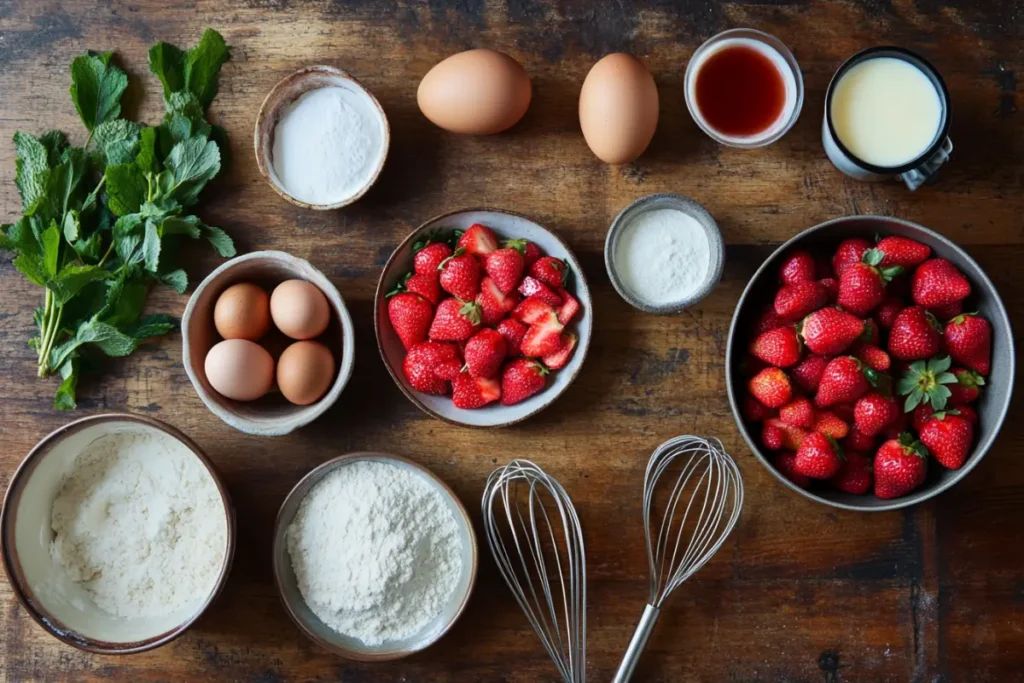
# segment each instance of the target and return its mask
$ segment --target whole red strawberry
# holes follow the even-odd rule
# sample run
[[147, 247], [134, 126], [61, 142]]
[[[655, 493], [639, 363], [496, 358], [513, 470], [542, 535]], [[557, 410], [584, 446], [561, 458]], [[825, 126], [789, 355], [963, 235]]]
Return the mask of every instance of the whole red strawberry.
[[436, 271], [432, 274], [425, 274], [411, 273], [409, 278], [404, 282], [404, 289], [409, 292], [417, 294], [421, 296], [433, 305], [436, 305], [442, 299], [442, 291], [439, 284], [438, 275]]
[[465, 362], [470, 375], [474, 377], [491, 378], [497, 377], [502, 363], [506, 356], [506, 345], [504, 337], [496, 330], [484, 327], [466, 342], [464, 353]]
[[761, 439], [762, 443], [767, 450], [782, 450], [785, 437], [785, 431], [777, 425], [773, 424], [764, 424], [762, 428]]
[[961, 405], [956, 408], [957, 412], [959, 412], [961, 417], [962, 417], [976, 427], [978, 424], [978, 415], [974, 408], [970, 405]]
[[920, 440], [929, 450], [939, 463], [948, 469], [959, 469], [964, 463], [970, 453], [973, 442], [974, 432], [972, 424], [955, 410], [946, 412], [939, 412], [932, 416], [923, 426], [919, 435]]
[[529, 272], [531, 276], [552, 288], [564, 287], [566, 281], [568, 269], [566, 262], [551, 256], [544, 256], [539, 259], [530, 267]]
[[813, 479], [829, 479], [837, 473], [842, 463], [842, 453], [841, 449], [833, 438], [818, 432], [812, 432], [805, 437], [800, 447], [796, 452], [794, 467], [795, 471]]
[[875, 248], [884, 255], [879, 264], [881, 268], [896, 266], [910, 268], [919, 265], [929, 258], [931, 251], [928, 246], [909, 238], [897, 236], [888, 236], [880, 240]]
[[844, 459], [837, 473], [830, 479], [830, 483], [840, 490], [857, 495], [864, 495], [870, 490], [873, 484], [872, 466], [873, 462], [872, 458], [860, 452], [845, 450]]
[[911, 412], [911, 424], [916, 431], [920, 432], [924, 425], [936, 412], [929, 403], [921, 403]]
[[945, 326], [944, 335], [947, 351], [956, 362], [978, 372], [983, 375], [988, 375], [991, 368], [991, 327], [987, 320], [975, 314], [964, 314], [955, 317]]
[[430, 394], [443, 395], [448, 393], [448, 380], [458, 374], [458, 369], [461, 365], [455, 345], [436, 342], [424, 342], [411, 347], [403, 360], [403, 371], [410, 384], [415, 390]]
[[964, 302], [961, 300], [944, 305], [929, 308], [929, 311], [941, 322], [947, 322], [963, 313], [964, 306]]
[[912, 412], [919, 404], [928, 403], [936, 412], [944, 409], [951, 394], [948, 385], [957, 383], [957, 377], [949, 371], [951, 360], [948, 356], [929, 359], [928, 361], [916, 361], [910, 365], [903, 377], [897, 382], [896, 388], [899, 395], [907, 397], [904, 404], [904, 412]]
[[487, 325], [496, 325], [515, 309], [521, 300], [516, 292], [504, 293], [490, 277], [485, 276], [481, 281], [480, 291], [475, 300], [480, 307], [482, 324]]
[[924, 262], [914, 272], [911, 283], [912, 297], [916, 304], [927, 307], [943, 306], [966, 298], [971, 292], [971, 285], [965, 276], [950, 261], [940, 258], [935, 258]]
[[985, 385], [985, 379], [977, 372], [960, 367], [954, 367], [949, 370], [956, 378], [956, 382], [944, 385], [950, 392], [948, 404], [955, 407], [963, 406], [976, 400], [980, 395], [981, 391], [980, 387]]
[[797, 320], [826, 305], [828, 301], [828, 291], [820, 282], [814, 281], [812, 282], [800, 282], [784, 285], [778, 292], [774, 301], [774, 307], [777, 314], [788, 320]]
[[849, 425], [835, 413], [828, 411], [817, 411], [815, 418], [815, 422], [813, 426], [813, 431], [819, 433], [829, 436], [837, 440], [841, 439], [847, 436], [849, 432]]
[[418, 294], [410, 293], [398, 293], [390, 298], [388, 302], [388, 314], [392, 327], [407, 350], [413, 346], [426, 340], [434, 315], [434, 310], [430, 303]]
[[534, 360], [525, 358], [519, 358], [508, 362], [503, 369], [501, 383], [501, 404], [506, 406], [516, 404], [540, 392], [545, 387], [545, 375], [549, 372], [542, 364]]
[[770, 408], [780, 408], [788, 403], [792, 397], [792, 387], [788, 377], [784, 371], [778, 368], [770, 367], [763, 370], [749, 380], [747, 390], [764, 405]]
[[497, 379], [471, 375], [469, 372], [461, 372], [452, 382], [452, 400], [455, 407], [462, 409], [476, 409], [498, 400], [501, 395], [501, 386]]
[[788, 424], [808, 429], [810, 429], [814, 426], [816, 417], [813, 405], [810, 400], [805, 397], [798, 397], [781, 408], [779, 412], [779, 417]]
[[809, 350], [813, 353], [820, 355], [835, 355], [841, 353], [862, 335], [864, 331], [864, 321], [845, 311], [832, 307], [827, 307], [810, 313], [803, 321], [800, 328], [800, 332]]
[[788, 424], [776, 417], [765, 419], [764, 424], [765, 428], [771, 427], [780, 431], [782, 438], [782, 447], [788, 450], [796, 451], [801, 445], [809, 432], [805, 429]]
[[911, 306], [904, 309], [897, 315], [890, 331], [888, 350], [893, 357], [903, 360], [915, 360], [927, 358], [938, 353], [942, 345], [942, 335], [938, 324], [934, 317], [921, 306]]
[[809, 487], [811, 483], [810, 478], [796, 471], [795, 466], [796, 454], [791, 451], [786, 451], [776, 455], [773, 459], [773, 463], [778, 471], [787, 479], [797, 486], [805, 489]]
[[498, 248], [498, 242], [493, 232], [487, 227], [481, 224], [473, 224], [458, 240], [457, 247], [463, 249], [467, 254], [477, 255], [482, 257]]
[[448, 298], [441, 302], [438, 306], [429, 330], [429, 338], [436, 341], [460, 341], [465, 340], [472, 336], [480, 325], [480, 308], [474, 303], [461, 301], [455, 298]]
[[840, 276], [837, 302], [839, 306], [858, 316], [865, 317], [883, 302], [886, 292], [886, 283], [904, 270], [900, 265], [882, 269], [878, 267], [884, 255], [876, 249], [869, 249], [862, 255], [862, 262], [848, 265]]
[[741, 399], [741, 413], [745, 420], [749, 422], [761, 422], [775, 415], [775, 411], [766, 407], [752, 396], [745, 393]]
[[887, 329], [891, 328], [897, 316], [906, 306], [906, 305], [900, 297], [891, 295], [885, 298], [875, 312], [875, 317], [882, 328]]
[[439, 266], [443, 261], [452, 256], [453, 251], [448, 244], [441, 242], [431, 242], [416, 251], [413, 262], [415, 273], [427, 276], [431, 276], [436, 280], [438, 276]]
[[859, 359], [866, 365], [879, 372], [887, 372], [891, 367], [891, 359], [888, 353], [875, 345], [863, 342], [857, 342], [850, 348], [850, 353]]
[[754, 328], [753, 333], [755, 337], [773, 329], [789, 324], [788, 322], [776, 313], [773, 306], [767, 306], [754, 324]]
[[465, 301], [472, 301], [479, 293], [482, 274], [480, 264], [476, 257], [458, 248], [453, 255], [439, 266], [440, 272], [440, 284], [443, 289], [456, 297]]
[[854, 426], [849, 432], [842, 444], [845, 450], [853, 451], [866, 452], [873, 451], [876, 444], [876, 437], [862, 433]]
[[830, 360], [828, 357], [819, 355], [809, 355], [798, 364], [789, 370], [794, 382], [801, 388], [806, 391], [812, 393], [817, 391], [823, 373]]
[[528, 330], [528, 326], [513, 318], [507, 318], [499, 323], [496, 330], [503, 336], [506, 342], [507, 355], [511, 357], [521, 355], [520, 345]]
[[781, 267], [779, 276], [780, 280], [783, 284], [792, 284], [799, 282], [812, 281], [816, 279], [816, 265], [814, 257], [807, 250], [798, 250], [790, 254], [784, 259]]
[[878, 434], [898, 417], [900, 410], [896, 400], [890, 396], [885, 396], [876, 391], [872, 391], [858, 399], [854, 411], [854, 423], [857, 430], [866, 435], [873, 436]]
[[779, 367], [788, 367], [794, 365], [801, 359], [802, 347], [795, 326], [790, 325], [783, 327], [779, 327], [764, 333], [757, 337], [750, 347], [750, 353], [767, 363]]
[[861, 238], [849, 238], [840, 243], [833, 257], [832, 262], [833, 269], [837, 277], [841, 277], [846, 268], [861, 261], [864, 253], [873, 247], [868, 240]]
[[538, 260], [544, 255], [537, 245], [525, 239], [513, 239], [504, 241], [504, 247], [514, 248], [523, 255], [524, 266], [527, 270]]
[[502, 248], [491, 252], [484, 257], [484, 269], [489, 277], [494, 281], [502, 292], [507, 294], [515, 290], [518, 285], [524, 269], [524, 262], [522, 254], [514, 248]]
[[559, 348], [555, 352], [546, 355], [542, 357], [542, 361], [546, 367], [550, 370], [560, 369], [567, 364], [578, 342], [578, 337], [572, 333], [563, 332], [560, 336]]
[[910, 434], [904, 433], [897, 439], [891, 439], [882, 444], [875, 456], [873, 470], [875, 478], [875, 495], [882, 499], [891, 499], [908, 494], [923, 484], [927, 474], [927, 449], [918, 441], [914, 441]]
[[562, 342], [561, 336], [564, 327], [558, 320], [556, 315], [553, 311], [548, 313], [535, 323], [531, 324], [520, 345], [521, 353], [526, 356], [541, 358], [554, 353], [558, 350]]
[[870, 378], [877, 378], [877, 373], [864, 365], [857, 359], [851, 356], [841, 356], [831, 360], [824, 370], [815, 399], [815, 404], [820, 408], [826, 407], [839, 403], [854, 401], [867, 392], [871, 386]]

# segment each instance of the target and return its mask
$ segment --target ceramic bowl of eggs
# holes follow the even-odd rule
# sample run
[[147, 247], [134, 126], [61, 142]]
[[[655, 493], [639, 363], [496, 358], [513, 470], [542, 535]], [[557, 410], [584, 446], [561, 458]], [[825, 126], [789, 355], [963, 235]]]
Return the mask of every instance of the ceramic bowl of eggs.
[[351, 318], [338, 291], [322, 273], [306, 261], [283, 252], [262, 251], [235, 258], [216, 269], [195, 289], [183, 317], [183, 362], [189, 378], [204, 404], [227, 424], [246, 433], [261, 435], [284, 435], [320, 416], [336, 401], [351, 375], [354, 355], [354, 336]]

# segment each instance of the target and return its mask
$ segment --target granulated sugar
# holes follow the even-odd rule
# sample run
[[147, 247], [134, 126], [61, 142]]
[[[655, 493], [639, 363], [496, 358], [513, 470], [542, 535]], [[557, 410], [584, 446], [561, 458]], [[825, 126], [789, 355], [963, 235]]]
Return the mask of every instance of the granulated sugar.
[[693, 216], [675, 209], [654, 209], [640, 214], [627, 224], [619, 238], [615, 254], [618, 275], [627, 289], [635, 296], [648, 304], [663, 305], [678, 302], [696, 294], [706, 279], [711, 259], [710, 244], [704, 228]]

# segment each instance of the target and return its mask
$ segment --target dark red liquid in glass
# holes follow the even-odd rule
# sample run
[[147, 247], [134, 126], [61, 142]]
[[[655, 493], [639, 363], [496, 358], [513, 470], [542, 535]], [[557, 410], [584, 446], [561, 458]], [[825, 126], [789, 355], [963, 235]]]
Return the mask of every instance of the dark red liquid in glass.
[[737, 137], [753, 136], [764, 132], [776, 122], [785, 107], [786, 89], [783, 77], [772, 60], [757, 49], [741, 45], [723, 48], [706, 59], [697, 73], [695, 87], [696, 105], [707, 124], [716, 131], [726, 136]]

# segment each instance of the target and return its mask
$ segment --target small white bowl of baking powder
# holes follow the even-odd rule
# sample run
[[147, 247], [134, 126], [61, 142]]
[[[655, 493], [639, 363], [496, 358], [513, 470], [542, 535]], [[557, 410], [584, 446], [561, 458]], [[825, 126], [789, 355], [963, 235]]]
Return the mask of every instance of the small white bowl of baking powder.
[[384, 165], [390, 142], [390, 127], [383, 109], [371, 92], [347, 72], [328, 66], [317, 65], [301, 69], [278, 82], [266, 97], [257, 118], [254, 135], [255, 154], [260, 172], [280, 195], [296, 205], [317, 210], [330, 210], [347, 206], [362, 197], [375, 183]]
[[659, 314], [677, 313], [703, 300], [720, 280], [724, 263], [724, 244], [718, 227], [712, 216], [699, 204], [688, 198], [672, 194], [655, 194], [638, 199], [620, 212], [613, 222], [607, 236], [604, 251], [606, 267], [613, 285], [622, 298], [639, 310]]

